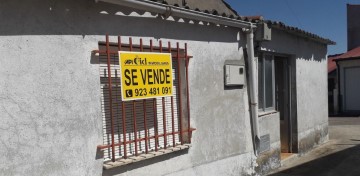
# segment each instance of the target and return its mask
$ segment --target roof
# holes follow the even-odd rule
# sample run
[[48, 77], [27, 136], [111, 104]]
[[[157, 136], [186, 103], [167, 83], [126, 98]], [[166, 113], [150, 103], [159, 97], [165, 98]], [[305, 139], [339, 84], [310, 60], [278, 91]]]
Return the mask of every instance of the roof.
[[328, 57], [328, 73], [332, 72], [332, 71], [336, 70], [337, 66], [336, 67], [336, 62], [346, 60], [360, 59], [360, 46], [358, 47], [353, 49], [345, 53], [341, 54], [333, 55]]
[[330, 45], [336, 44], [335, 42], [312, 33], [303, 30], [296, 27], [289, 26], [281, 22], [266, 20], [261, 16], [242, 16], [237, 13], [232, 7], [223, 0], [152, 0], [150, 1], [161, 3], [178, 7], [206, 13], [224, 17], [232, 19], [250, 22], [255, 23], [265, 23], [269, 24], [273, 27], [286, 31], [293, 34], [308, 38], [313, 39], [318, 42]]
[[356, 58], [360, 57], [360, 46], [358, 47], [353, 49], [343, 54], [336, 59], [337, 60], [347, 59], [352, 58]]
[[262, 16], [242, 16], [237, 13], [230, 5], [223, 0], [149, 0], [155, 2], [174, 6], [178, 7], [192, 10], [206, 13], [220, 16], [238, 20], [256, 23], [264, 19], [263, 18]]
[[232, 10], [231, 6], [224, 1], [222, 0], [150, 0], [152, 1], [161, 3], [171, 5], [178, 7], [180, 7], [197, 11], [199, 11], [215, 15], [232, 18], [237, 18], [238, 16], [237, 12], [233, 9]]
[[284, 30], [289, 32], [292, 33], [316, 40], [316, 41], [330, 45], [334, 45], [337, 43], [329, 39], [321, 37], [320, 36], [306, 31], [299, 28], [290, 26], [285, 24], [282, 22], [267, 20], [265, 20], [264, 23], [266, 23], [272, 27], [276, 27], [276, 28]]
[[360, 57], [353, 57], [349, 58], [346, 58], [334, 59], [335, 62], [343, 61], [354, 60], [360, 60]]
[[178, 7], [182, 7], [187, 9], [191, 9], [197, 11], [201, 11], [206, 13], [210, 13], [214, 15], [217, 15], [234, 19], [234, 18], [239, 20], [252, 22], [255, 23], [266, 23], [274, 27], [305, 37], [310, 38], [322, 43], [333, 45], [335, 42], [312, 33], [303, 30], [296, 27], [289, 26], [281, 22], [266, 20], [261, 16], [242, 16], [238, 15], [236, 11], [228, 4], [222, 0], [153, 0], [151, 1], [161, 2], [169, 5], [173, 5]]
[[332, 71], [336, 70], [337, 66], [335, 61], [333, 60], [340, 58], [340, 56], [343, 54], [337, 54], [335, 55], [329, 55], [328, 58], [328, 73], [332, 72]]

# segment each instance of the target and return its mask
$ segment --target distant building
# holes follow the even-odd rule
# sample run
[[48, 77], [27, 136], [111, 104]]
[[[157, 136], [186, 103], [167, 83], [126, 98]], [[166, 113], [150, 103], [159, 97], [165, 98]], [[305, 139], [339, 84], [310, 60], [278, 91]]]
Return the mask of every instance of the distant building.
[[360, 46], [360, 24], [359, 20], [360, 8], [360, 4], [347, 4], [347, 33], [348, 47], [348, 51], [349, 51], [359, 46]]
[[328, 71], [329, 111], [330, 114], [339, 114], [356, 115], [360, 114], [360, 92], [359, 94], [360, 86], [360, 25], [359, 21], [360, 11], [360, 5], [347, 4], [347, 12], [348, 50], [346, 53], [330, 56], [329, 55], [328, 62]]

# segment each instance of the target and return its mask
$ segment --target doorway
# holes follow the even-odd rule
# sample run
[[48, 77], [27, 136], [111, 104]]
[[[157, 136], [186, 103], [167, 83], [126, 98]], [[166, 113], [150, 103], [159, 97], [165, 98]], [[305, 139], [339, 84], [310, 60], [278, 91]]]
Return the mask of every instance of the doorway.
[[281, 149], [281, 153], [292, 153], [292, 137], [291, 133], [292, 129], [291, 114], [291, 88], [290, 90], [291, 84], [291, 69], [290, 62], [288, 57], [280, 56], [274, 56], [275, 76], [275, 106], [276, 110], [280, 113], [280, 135]]

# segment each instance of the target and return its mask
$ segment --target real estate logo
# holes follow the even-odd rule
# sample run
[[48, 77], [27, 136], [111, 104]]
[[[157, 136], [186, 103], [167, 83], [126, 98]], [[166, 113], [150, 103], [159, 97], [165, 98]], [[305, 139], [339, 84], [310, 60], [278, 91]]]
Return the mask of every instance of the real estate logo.
[[133, 52], [124, 52], [120, 51], [119, 53], [121, 77], [121, 92], [123, 101], [161, 97], [172, 96], [173, 94], [173, 77], [172, 62], [172, 58], [170, 53], [155, 53]]

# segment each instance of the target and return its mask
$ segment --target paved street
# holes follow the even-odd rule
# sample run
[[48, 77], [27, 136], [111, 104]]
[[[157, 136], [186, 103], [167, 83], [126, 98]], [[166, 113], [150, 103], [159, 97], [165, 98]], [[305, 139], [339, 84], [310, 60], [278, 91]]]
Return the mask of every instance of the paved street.
[[330, 141], [309, 153], [299, 158], [296, 157], [284, 162], [283, 166], [275, 172], [269, 175], [278, 176], [360, 176], [360, 118], [338, 117], [331, 117], [329, 120], [329, 133]]

